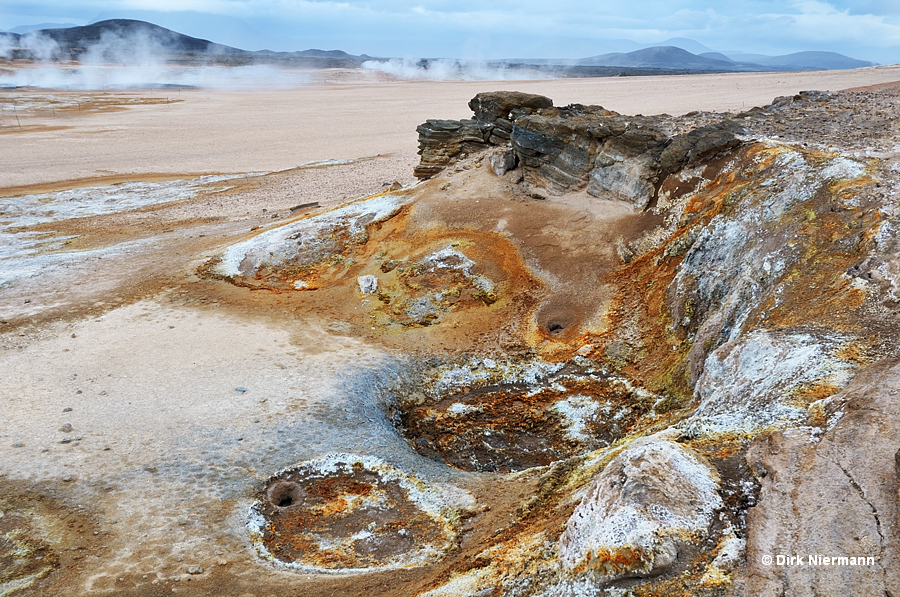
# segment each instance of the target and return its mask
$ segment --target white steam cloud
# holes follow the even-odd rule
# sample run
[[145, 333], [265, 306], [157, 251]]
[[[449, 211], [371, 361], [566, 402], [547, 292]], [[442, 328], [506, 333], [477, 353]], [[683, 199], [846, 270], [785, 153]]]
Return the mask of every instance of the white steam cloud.
[[[30, 32], [21, 37], [19, 43], [19, 47], [30, 53], [37, 61], [49, 61], [58, 58], [60, 48], [57, 42], [51, 38], [37, 32]], [[11, 58], [13, 49], [11, 37], [7, 36], [9, 47], [5, 56], [3, 53], [2, 48], [0, 48], [0, 57], [7, 58]]]
[[382, 72], [395, 77], [406, 80], [468, 81], [549, 79], [551, 75], [533, 69], [480, 62], [445, 59], [425, 60], [392, 59], [385, 61], [370, 60], [363, 63], [361, 68]]
[[150, 66], [144, 65], [121, 66], [102, 64], [65, 68], [47, 65], [18, 69], [12, 72], [0, 72], [0, 87], [31, 87], [51, 89], [63, 89], [67, 88], [89, 90], [146, 88], [151, 87], [198, 87], [222, 89], [280, 88], [287, 89], [312, 81], [310, 74], [302, 71], [282, 69], [267, 65], [256, 65], [233, 67], [211, 66], [190, 67], [161, 65]]
[[64, 64], [57, 62], [61, 57], [60, 47], [54, 39], [39, 33], [25, 34], [17, 45], [13, 44], [11, 36], [0, 34], [0, 58], [9, 59], [24, 53], [33, 57], [33, 64], [16, 68], [0, 69], [0, 88], [19, 87], [95, 89], [182, 86], [240, 89], [257, 87], [276, 88], [289, 88], [308, 82], [311, 78], [308, 72], [265, 65], [226, 66], [210, 64], [219, 54], [212, 52], [196, 56], [200, 66], [186, 66], [171, 63], [172, 55], [161, 40], [145, 32], [124, 36], [105, 31], [98, 42], [89, 47], [79, 57], [78, 63]]

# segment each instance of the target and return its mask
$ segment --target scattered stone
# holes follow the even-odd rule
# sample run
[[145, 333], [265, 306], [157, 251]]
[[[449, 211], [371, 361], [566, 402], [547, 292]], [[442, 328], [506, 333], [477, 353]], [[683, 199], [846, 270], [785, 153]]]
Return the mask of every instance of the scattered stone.
[[59, 431], [68, 433], [72, 431], [73, 427], [70, 423], [66, 423], [60, 427]]
[[197, 575], [202, 574], [204, 570], [202, 567], [198, 566], [192, 566], [187, 569], [187, 573], [191, 575]]
[[309, 202], [307, 203], [299, 204], [288, 209], [292, 213], [303, 210], [308, 209], [315, 208], [319, 207], [319, 202]]
[[74, 480], [74, 479], [72, 476], [68, 475], [61, 478], [63, 479], [60, 479], [64, 482], [70, 482]]
[[59, 441], [60, 444], [67, 444], [71, 442], [72, 440], [72, 438], [70, 437], [66, 437]]
[[12, 447], [16, 447], [16, 448], [20, 447], [24, 447], [22, 446], [25, 445], [19, 442], [14, 442], [12, 445]]
[[236, 386], [235, 390], [237, 393], [242, 394], [248, 391], [249, 390], [245, 387], [241, 386], [237, 387]]
[[490, 159], [490, 164], [492, 169], [497, 176], [503, 176], [507, 172], [516, 168], [518, 160], [514, 151], [509, 149], [504, 150], [498, 150], [491, 154]]
[[71, 407], [65, 407], [63, 410], [63, 412], [72, 412], [73, 410], [73, 408]]
[[357, 277], [357, 281], [360, 291], [364, 295], [371, 295], [378, 292], [378, 278], [371, 275], [366, 275]]

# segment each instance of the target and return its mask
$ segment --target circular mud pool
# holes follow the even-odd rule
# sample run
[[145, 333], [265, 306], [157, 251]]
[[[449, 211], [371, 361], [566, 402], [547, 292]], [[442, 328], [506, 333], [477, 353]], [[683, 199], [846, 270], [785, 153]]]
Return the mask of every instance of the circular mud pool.
[[454, 498], [374, 458], [348, 455], [334, 455], [298, 465], [270, 478], [251, 509], [250, 527], [254, 543], [263, 557], [299, 569], [318, 572], [343, 573], [418, 566], [440, 557], [456, 537], [451, 521]]
[[582, 453], [607, 446], [628, 433], [641, 418], [652, 409], [651, 396], [618, 378], [586, 373], [570, 366], [536, 384], [509, 382], [491, 384], [450, 394], [429, 403], [409, 406], [400, 412], [399, 431], [420, 454], [462, 470], [507, 473], [545, 465]]

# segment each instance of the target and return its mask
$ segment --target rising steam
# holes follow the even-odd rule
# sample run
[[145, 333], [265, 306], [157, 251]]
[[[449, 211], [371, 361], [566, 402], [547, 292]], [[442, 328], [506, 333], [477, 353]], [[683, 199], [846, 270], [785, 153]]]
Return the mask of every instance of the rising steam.
[[279, 68], [268, 65], [223, 66], [214, 64], [220, 53], [213, 51], [191, 56], [191, 62], [200, 66], [173, 65], [173, 54], [158, 37], [146, 32], [136, 32], [127, 36], [107, 31], [102, 34], [100, 40], [81, 53], [77, 62], [59, 63], [65, 59], [57, 42], [51, 38], [38, 32], [26, 34], [14, 45], [12, 36], [0, 34], [0, 59], [27, 57], [33, 60], [33, 65], [12, 69], [0, 69], [0, 87], [25, 87], [93, 89], [177, 86], [190, 86], [232, 89], [262, 86], [281, 88], [291, 87], [310, 81], [309, 75], [303, 71]]
[[363, 63], [361, 68], [385, 73], [394, 77], [406, 80], [468, 81], [491, 80], [521, 80], [550, 78], [549, 74], [525, 67], [500, 63], [491, 63], [445, 59], [414, 60], [406, 59], [392, 59], [385, 61], [371, 60]]

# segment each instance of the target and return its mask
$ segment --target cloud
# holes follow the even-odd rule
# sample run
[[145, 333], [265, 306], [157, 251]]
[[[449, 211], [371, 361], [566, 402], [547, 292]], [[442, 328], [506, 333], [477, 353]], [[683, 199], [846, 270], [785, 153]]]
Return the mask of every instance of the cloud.
[[883, 47], [900, 44], [900, 25], [892, 23], [883, 15], [867, 14], [850, 14], [849, 10], [840, 10], [830, 4], [816, 0], [801, 0], [795, 4], [800, 12], [796, 15], [792, 15], [793, 25], [804, 38], [821, 42], [833, 42], [866, 40], [870, 43]]

